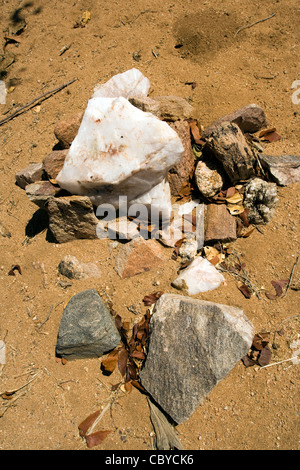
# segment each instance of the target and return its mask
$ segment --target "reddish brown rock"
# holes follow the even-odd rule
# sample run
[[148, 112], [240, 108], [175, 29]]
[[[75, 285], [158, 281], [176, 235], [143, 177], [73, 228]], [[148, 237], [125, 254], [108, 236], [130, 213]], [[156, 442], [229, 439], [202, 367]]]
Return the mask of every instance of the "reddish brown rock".
[[189, 178], [194, 168], [194, 162], [195, 162], [192, 148], [191, 144], [190, 129], [189, 125], [187, 121], [177, 121], [173, 123], [170, 123], [170, 127], [175, 130], [180, 138], [184, 148], [184, 152], [181, 158], [180, 162], [170, 169], [168, 175], [168, 181], [170, 185], [171, 194], [175, 196], [179, 195], [183, 186], [189, 182]]
[[64, 149], [69, 148], [72, 142], [76, 136], [82, 120], [83, 112], [81, 112], [65, 120], [58, 122], [54, 130], [54, 133], [59, 142]]
[[61, 188], [53, 185], [48, 181], [40, 181], [33, 183], [26, 186], [25, 190], [29, 200], [35, 204], [42, 209], [46, 209], [49, 201], [52, 198], [60, 192]]
[[43, 168], [49, 179], [56, 179], [56, 178], [58, 174], [61, 170], [64, 164], [65, 159], [68, 152], [68, 149], [63, 149], [65, 150], [61, 150], [53, 151], [42, 160]]
[[217, 126], [226, 121], [234, 123], [238, 125], [242, 132], [247, 133], [254, 133], [264, 128], [268, 125], [264, 110], [259, 106], [255, 104], [251, 104], [239, 109], [232, 113], [220, 118], [202, 132], [202, 137], [208, 137]]
[[32, 183], [34, 183], [41, 180], [43, 175], [43, 167], [42, 163], [32, 163], [27, 167], [21, 170], [15, 175], [16, 183], [19, 186], [23, 189], [28, 185]]
[[163, 249], [156, 240], [146, 240], [140, 237], [120, 247], [117, 257], [115, 267], [116, 271], [122, 279], [131, 277], [141, 273], [156, 269], [161, 267], [164, 261]]
[[236, 240], [237, 236], [236, 227], [236, 221], [235, 217], [230, 214], [227, 209], [225, 204], [209, 204], [207, 207], [205, 217], [205, 232], [204, 236], [205, 240], [205, 243], [224, 242], [230, 242]]
[[98, 220], [94, 213], [92, 204], [89, 198], [85, 196], [66, 196], [66, 197], [51, 198], [47, 207], [49, 215], [49, 227], [58, 243], [63, 243], [77, 239], [94, 239], [98, 238], [96, 228], [97, 230]]

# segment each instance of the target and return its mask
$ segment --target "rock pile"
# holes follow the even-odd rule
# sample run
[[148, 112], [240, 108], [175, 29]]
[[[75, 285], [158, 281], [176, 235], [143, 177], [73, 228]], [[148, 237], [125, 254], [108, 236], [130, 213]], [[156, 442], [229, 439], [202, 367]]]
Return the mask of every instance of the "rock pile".
[[[190, 297], [219, 287], [225, 279], [216, 267], [222, 258], [212, 245], [233, 242], [240, 236], [247, 236], [255, 225], [267, 224], [273, 216], [278, 202], [277, 187], [300, 181], [300, 157], [288, 155], [274, 157], [263, 153], [263, 141], [255, 134], [268, 126], [264, 110], [258, 105], [252, 104], [221, 118], [206, 129], [199, 128], [193, 107], [183, 98], [172, 96], [149, 97], [150, 82], [138, 70], [132, 69], [96, 87], [85, 111], [57, 124], [54, 132], [61, 150], [53, 150], [39, 163], [32, 164], [17, 173], [16, 182], [28, 195], [29, 200], [48, 213], [50, 230], [59, 244], [78, 239], [110, 238], [119, 241], [115, 269], [122, 280], [162, 266], [168, 253], [164, 247], [172, 247], [173, 259], [181, 258], [181, 269], [171, 284], [185, 295], [163, 294], [156, 303], [150, 323], [150, 334], [145, 365], [140, 374], [141, 383], [154, 399], [175, 422], [180, 423], [187, 419], [210, 391], [249, 350], [255, 330], [241, 309], [194, 299]], [[56, 354], [70, 358], [99, 357], [117, 347], [121, 337], [110, 312], [95, 289], [74, 295], [65, 308], [58, 333]], [[102, 276], [96, 265], [82, 263], [72, 256], [66, 256], [59, 265], [59, 272], [70, 279]]]

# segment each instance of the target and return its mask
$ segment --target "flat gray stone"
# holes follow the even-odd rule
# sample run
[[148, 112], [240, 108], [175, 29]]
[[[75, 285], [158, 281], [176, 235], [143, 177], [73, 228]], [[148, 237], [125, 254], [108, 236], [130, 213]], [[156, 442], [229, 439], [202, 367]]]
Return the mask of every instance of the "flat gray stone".
[[117, 346], [121, 339], [110, 311], [99, 295], [96, 289], [88, 289], [73, 296], [68, 303], [64, 310], [59, 329], [56, 347], [56, 354], [67, 359], [75, 359], [96, 357], [100, 357]]
[[261, 154], [259, 157], [261, 161], [263, 167], [268, 170], [272, 178], [275, 183], [281, 186], [286, 186], [290, 184], [295, 183], [300, 181], [300, 156], [288, 155], [272, 156]]
[[22, 188], [23, 190], [28, 185], [32, 183], [34, 183], [41, 180], [44, 172], [42, 163], [32, 163], [27, 167], [19, 171], [15, 176], [16, 180], [16, 184]]
[[248, 351], [251, 346], [254, 335], [254, 328], [241, 309], [173, 294], [163, 294], [155, 305], [150, 324], [150, 337], [146, 362], [140, 376], [142, 384], [153, 398], [177, 424], [187, 420], [213, 388], [225, 377], [236, 364]]

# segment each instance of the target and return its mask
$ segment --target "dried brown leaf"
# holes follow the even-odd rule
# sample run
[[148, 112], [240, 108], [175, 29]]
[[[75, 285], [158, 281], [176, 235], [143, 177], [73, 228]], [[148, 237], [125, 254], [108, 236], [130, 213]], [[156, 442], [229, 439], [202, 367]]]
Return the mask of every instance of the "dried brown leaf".
[[121, 374], [123, 376], [125, 375], [127, 367], [127, 363], [129, 355], [128, 351], [124, 349], [121, 349], [118, 354], [118, 367]]
[[84, 437], [89, 429], [93, 424], [100, 414], [100, 410], [99, 410], [88, 416], [85, 420], [80, 423], [78, 427], [80, 436], [83, 437]]
[[269, 292], [265, 292], [266, 297], [270, 300], [274, 300], [277, 299], [277, 295], [275, 294], [273, 294]]
[[247, 285], [245, 284], [242, 285], [238, 287], [239, 289], [246, 298], [250, 299], [252, 295], [251, 291]]
[[130, 355], [134, 358], [142, 360], [145, 360], [146, 356], [145, 356], [144, 352], [135, 350], [134, 352]]
[[20, 265], [16, 264], [18, 265], [14, 265], [10, 268], [12, 269], [8, 272], [8, 275], [13, 276], [15, 276], [15, 272], [14, 271], [16, 270], [20, 273], [18, 274], [22, 274], [21, 268]]
[[111, 430], [107, 430], [105, 431], [98, 431], [89, 435], [85, 436], [86, 439], [87, 447], [90, 448], [94, 447], [100, 444], [106, 438], [108, 434], [112, 432]]
[[288, 280], [279, 280], [277, 281], [271, 281], [271, 283], [275, 289], [276, 293], [277, 296], [281, 296], [283, 293], [283, 289], [282, 289], [287, 283], [288, 285]]
[[252, 345], [252, 349], [253, 348], [257, 350], [262, 350], [269, 342], [269, 333], [256, 333], [253, 339]]
[[144, 301], [145, 306], [149, 306], [155, 303], [160, 298], [163, 293], [164, 292], [159, 291], [148, 295], [146, 295], [143, 299], [143, 303]]
[[271, 350], [267, 344], [261, 351], [258, 357], [258, 359], [257, 361], [260, 366], [264, 366], [268, 364], [270, 362], [272, 354]]
[[102, 361], [101, 366], [107, 374], [108, 373], [112, 373], [115, 369], [117, 365], [118, 361], [118, 350], [112, 350], [114, 351], [110, 352], [108, 356], [103, 360]]
[[245, 355], [242, 359], [242, 361], [245, 367], [249, 367], [255, 365], [256, 363], [256, 361], [252, 359], [249, 355]]

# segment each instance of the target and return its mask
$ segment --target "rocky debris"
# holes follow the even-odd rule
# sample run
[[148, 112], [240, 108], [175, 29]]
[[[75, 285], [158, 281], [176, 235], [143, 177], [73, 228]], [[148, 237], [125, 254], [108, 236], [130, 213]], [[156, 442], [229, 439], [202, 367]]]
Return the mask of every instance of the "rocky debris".
[[191, 261], [195, 258], [197, 254], [198, 248], [197, 240], [195, 239], [184, 239], [181, 244], [179, 248], [179, 255], [182, 259], [183, 262], [187, 262]]
[[154, 96], [153, 99], [159, 103], [160, 109], [160, 119], [167, 121], [176, 121], [181, 120], [188, 119], [192, 117], [194, 112], [194, 108], [183, 98], [176, 96]]
[[205, 147], [216, 159], [220, 161], [226, 173], [233, 184], [239, 182], [248, 180], [255, 175], [256, 158], [251, 148], [248, 144], [241, 130], [235, 123], [225, 122], [215, 128], [210, 135], [206, 143]]
[[78, 134], [72, 143], [62, 169], [56, 179], [61, 187], [73, 194], [89, 196], [94, 205], [98, 206], [103, 203], [109, 203], [118, 208], [119, 202], [119, 195], [127, 196], [130, 201], [148, 192], [162, 181], [171, 167], [179, 161], [184, 150], [179, 137], [169, 125], [148, 113], [143, 112], [133, 106], [123, 97], [116, 98], [94, 98], [89, 100]]
[[117, 346], [121, 339], [110, 311], [99, 295], [96, 289], [89, 289], [74, 295], [70, 300], [64, 310], [60, 324], [59, 329], [56, 346], [56, 354], [67, 359], [75, 359], [95, 357], [100, 357]]
[[27, 167], [21, 170], [15, 175], [16, 183], [19, 186], [23, 189], [28, 185], [36, 182], [41, 180], [43, 176], [43, 167], [42, 163], [32, 163]]
[[44, 158], [42, 163], [43, 167], [43, 169], [48, 177], [49, 179], [53, 179], [55, 180], [58, 174], [61, 170], [63, 167], [66, 156], [68, 152], [68, 148], [63, 150], [57, 150], [53, 151]]
[[202, 256], [197, 256], [192, 262], [189, 266], [182, 270], [177, 278], [172, 282], [172, 286], [180, 290], [184, 291], [189, 295], [195, 295], [199, 293], [208, 291], [213, 290], [220, 286], [221, 283], [225, 281], [225, 279], [221, 273], [206, 259], [201, 257]]
[[83, 263], [79, 261], [75, 256], [70, 255], [66, 255], [61, 261], [58, 266], [58, 270], [60, 274], [70, 279], [76, 279], [97, 278], [101, 277], [101, 271], [95, 263]]
[[58, 122], [54, 130], [54, 133], [60, 145], [64, 149], [68, 149], [76, 136], [78, 132], [83, 116], [83, 112], [81, 112], [76, 114], [65, 120]]
[[115, 270], [122, 279], [129, 278], [138, 274], [162, 267], [164, 260], [164, 254], [163, 249], [156, 240], [146, 240], [141, 237], [131, 241], [120, 247], [116, 257]]
[[159, 118], [160, 118], [160, 105], [156, 100], [144, 95], [136, 95], [128, 98], [129, 102], [134, 106], [145, 112], [149, 112], [155, 116]]
[[181, 295], [163, 294], [155, 305], [150, 323], [150, 337], [146, 361], [140, 375], [142, 385], [169, 416], [177, 423], [182, 423], [190, 417], [203, 400], [249, 350], [254, 336], [254, 328], [242, 310], [238, 308], [190, 298]]
[[127, 217], [123, 216], [123, 217], [118, 218], [107, 223], [107, 235], [110, 239], [131, 240], [140, 237], [140, 233], [138, 229], [138, 225], [134, 222], [130, 221]]
[[198, 188], [200, 192], [204, 197], [209, 198], [214, 196], [222, 189], [224, 182], [224, 178], [220, 170], [217, 165], [214, 161], [203, 161], [199, 160], [196, 166], [195, 173], [195, 180]]
[[205, 220], [205, 226], [204, 237], [205, 243], [212, 243], [221, 242], [226, 243], [230, 242], [235, 241], [237, 237], [236, 222], [236, 218], [230, 214], [225, 204], [209, 204], [206, 209]]
[[30, 201], [37, 205], [39, 207], [43, 209], [47, 210], [47, 205], [50, 199], [57, 195], [62, 189], [56, 186], [55, 186], [48, 181], [38, 181], [32, 184], [28, 184], [25, 188], [26, 193]]
[[47, 207], [49, 215], [49, 227], [58, 243], [63, 243], [77, 239], [94, 239], [98, 238], [97, 231], [98, 220], [94, 213], [93, 206], [89, 198], [84, 196], [63, 196], [65, 197], [51, 198], [48, 203]]
[[259, 178], [254, 178], [245, 186], [244, 204], [248, 211], [248, 218], [251, 223], [256, 224], [266, 224], [270, 221], [274, 214], [276, 207], [278, 203], [277, 191], [277, 187], [275, 183], [270, 183], [263, 180]]
[[0, 224], [0, 235], [3, 237], [7, 238], [11, 238], [11, 233], [1, 221]]
[[207, 128], [202, 132], [202, 137], [209, 137], [214, 130], [221, 124], [225, 122], [230, 122], [234, 123], [239, 126], [242, 132], [247, 133], [254, 133], [266, 127], [267, 127], [267, 121], [265, 113], [263, 109], [259, 106], [255, 104], [250, 104], [239, 109], [234, 112], [222, 117], [216, 121]]
[[292, 155], [281, 155], [276, 157], [262, 154], [260, 154], [259, 157], [263, 167], [268, 171], [273, 181], [277, 184], [281, 186], [285, 186], [300, 181], [300, 157]]
[[170, 123], [170, 127], [177, 133], [182, 143], [184, 150], [184, 152], [179, 162], [175, 165], [169, 170], [167, 179], [170, 185], [171, 194], [174, 196], [178, 196], [180, 193], [183, 186], [188, 183], [189, 179], [192, 174], [194, 169], [195, 161], [191, 143], [190, 129], [189, 125], [187, 121], [175, 121], [174, 123]]

